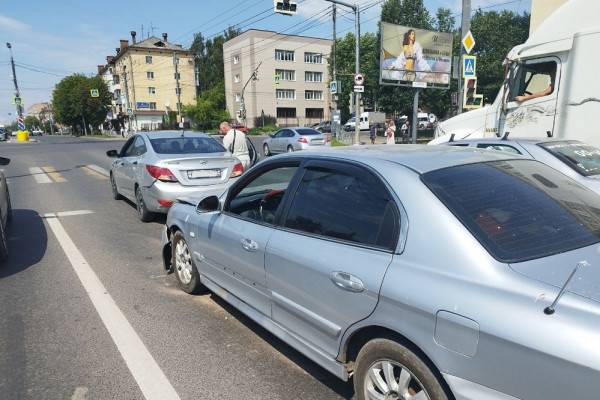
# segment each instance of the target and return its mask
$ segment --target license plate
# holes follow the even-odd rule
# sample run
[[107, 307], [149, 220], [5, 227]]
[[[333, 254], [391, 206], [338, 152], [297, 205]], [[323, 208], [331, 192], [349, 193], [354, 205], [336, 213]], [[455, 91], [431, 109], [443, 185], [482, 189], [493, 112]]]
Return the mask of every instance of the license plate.
[[187, 171], [187, 173], [188, 179], [192, 179], [213, 178], [220, 178], [221, 176], [221, 169], [205, 169], [201, 170], [191, 170]]
[[324, 144], [324, 140], [313, 140], [312, 142], [311, 140], [311, 145], [322, 145]]

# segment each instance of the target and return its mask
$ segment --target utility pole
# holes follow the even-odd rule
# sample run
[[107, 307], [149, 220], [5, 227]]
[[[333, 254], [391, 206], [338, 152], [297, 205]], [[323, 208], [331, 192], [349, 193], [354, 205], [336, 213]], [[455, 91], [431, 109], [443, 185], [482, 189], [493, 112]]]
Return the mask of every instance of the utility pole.
[[173, 60], [175, 73], [176, 87], [177, 103], [178, 123], [182, 122], [181, 107], [181, 95], [180, 80], [178, 66], [179, 61], [177, 57], [175, 52], [173, 52]]
[[131, 117], [129, 113], [130, 105], [130, 98], [129, 94], [127, 76], [126, 65], [124, 65], [123, 68], [123, 80], [125, 88], [125, 104], [127, 116], [128, 124], [128, 130], [131, 126]]
[[[337, 43], [336, 45], [337, 37], [337, 31], [336, 27], [337, 23], [337, 6], [334, 2], [332, 5], [333, 31], [333, 54], [332, 58], [333, 74], [332, 80], [337, 83], [337, 70], [336, 55]], [[332, 101], [333, 99], [332, 109], [337, 112], [338, 107], [337, 100], [338, 95], [337, 92], [333, 95]], [[333, 114], [332, 117], [332, 128], [333, 126]]]
[[19, 99], [17, 102], [16, 100], [16, 106], [18, 118], [23, 116], [23, 110], [22, 103], [20, 100], [20, 94], [16, 73], [15, 65], [12, 51], [12, 47], [11, 43], [7, 42], [6, 45], [9, 50], [10, 54], [10, 59], [13, 77], [13, 81], [15, 89], [15, 95], [16, 99]]
[[240, 106], [241, 118], [242, 116], [244, 122], [244, 126], [248, 127], [247, 126], [246, 114], [245, 99], [244, 95], [246, 88], [250, 82], [254, 80], [258, 80], [257, 74], [259, 69], [262, 64], [262, 60], [254, 70], [242, 89], [240, 101]]
[[470, 30], [471, 8], [471, 0], [462, 0], [462, 12], [461, 35], [461, 42], [460, 46], [461, 50], [461, 57], [459, 61], [459, 75], [458, 79], [459, 83], [458, 106], [459, 114], [463, 112], [463, 107], [464, 89], [465, 91], [464, 84], [462, 66], [462, 56], [467, 53], [462, 44], [462, 40], [467, 34]]

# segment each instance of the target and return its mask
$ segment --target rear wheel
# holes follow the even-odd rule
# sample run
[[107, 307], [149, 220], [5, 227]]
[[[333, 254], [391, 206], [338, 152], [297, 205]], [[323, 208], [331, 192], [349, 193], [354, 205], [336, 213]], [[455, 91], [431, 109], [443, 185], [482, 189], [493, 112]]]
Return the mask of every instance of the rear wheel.
[[354, 384], [357, 400], [390, 399], [415, 400], [448, 400], [447, 396], [435, 375], [425, 363], [412, 351], [396, 342], [386, 339], [376, 339], [367, 343], [360, 351], [356, 361], [356, 371], [354, 377]]
[[143, 222], [148, 222], [152, 221], [153, 217], [153, 213], [148, 210], [143, 198], [141, 190], [138, 185], [135, 191], [136, 202], [136, 206], [140, 220]]
[[265, 143], [263, 146], [263, 150], [265, 157], [269, 157], [271, 154], [268, 144]]
[[288, 153], [290, 153], [294, 151], [294, 148], [290, 145], [288, 145], [287, 150]]
[[189, 294], [196, 294], [205, 290], [205, 287], [201, 284], [199, 274], [194, 264], [192, 257], [191, 252], [183, 235], [179, 230], [173, 235], [172, 246], [172, 264], [180, 289]]
[[123, 197], [119, 194], [117, 186], [112, 173], [110, 175], [110, 181], [112, 192], [113, 199], [117, 200], [121, 200]]

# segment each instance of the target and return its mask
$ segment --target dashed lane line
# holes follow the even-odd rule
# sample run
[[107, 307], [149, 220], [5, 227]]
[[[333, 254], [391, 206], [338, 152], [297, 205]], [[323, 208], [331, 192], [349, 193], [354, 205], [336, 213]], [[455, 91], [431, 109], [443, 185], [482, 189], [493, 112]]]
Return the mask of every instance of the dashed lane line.
[[67, 182], [67, 180], [53, 167], [49, 166], [45, 166], [41, 168], [54, 182], [59, 183]]
[[38, 183], [43, 184], [48, 183], [52, 183], [52, 181], [49, 177], [41, 168], [37, 167], [30, 167], [29, 169], [30, 175], [32, 175], [36, 181]]
[[159, 366], [142, 341], [91, 267], [76, 246], [64, 228], [56, 214], [46, 214], [46, 220], [70, 262], [73, 268], [126, 364], [141, 390], [146, 400], [180, 400], [179, 396]]

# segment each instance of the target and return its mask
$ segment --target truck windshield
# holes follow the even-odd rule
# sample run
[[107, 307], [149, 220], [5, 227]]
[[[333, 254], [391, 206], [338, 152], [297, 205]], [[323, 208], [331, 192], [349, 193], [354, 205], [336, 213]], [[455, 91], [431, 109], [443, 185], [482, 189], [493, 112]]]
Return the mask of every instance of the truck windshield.
[[600, 242], [600, 197], [559, 172], [539, 162], [531, 160], [508, 160], [455, 166], [423, 174], [421, 179], [494, 258], [502, 262], [515, 263], [544, 257], [591, 245]]
[[600, 175], [600, 149], [577, 141], [561, 141], [559, 142], [548, 142], [539, 144], [539, 146], [545, 149], [580, 174], [584, 176], [591, 176]]

